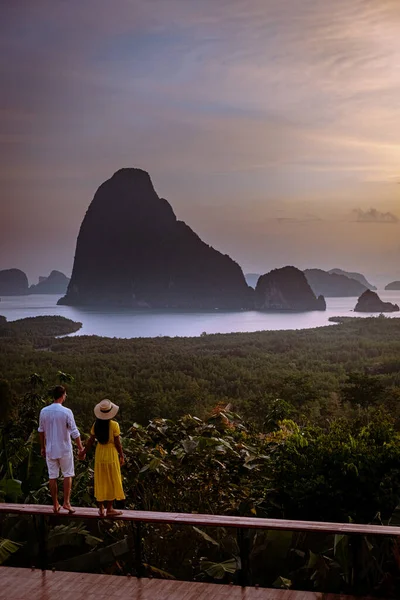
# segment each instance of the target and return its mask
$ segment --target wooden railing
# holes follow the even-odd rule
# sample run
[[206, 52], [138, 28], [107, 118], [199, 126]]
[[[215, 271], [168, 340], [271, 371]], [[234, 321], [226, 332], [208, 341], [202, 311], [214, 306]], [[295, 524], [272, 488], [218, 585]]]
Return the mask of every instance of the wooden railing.
[[[177, 513], [124, 510], [122, 514], [111, 519], [132, 522], [135, 527], [134, 535], [135, 569], [138, 577], [143, 577], [144, 569], [142, 558], [142, 534], [141, 523], [192, 525], [207, 527], [236, 528], [241, 561], [241, 570], [239, 574], [239, 583], [243, 586], [248, 585], [249, 579], [249, 543], [244, 534], [247, 529], [292, 531], [303, 532], [316, 532], [328, 534], [342, 534], [356, 536], [369, 535], [400, 536], [400, 527], [349, 523], [337, 523], [244, 517], [189, 513]], [[8, 514], [29, 515], [38, 518], [38, 525], [41, 568], [45, 571], [48, 566], [46, 540], [46, 519], [53, 517], [58, 520], [62, 518], [85, 519], [100, 519], [96, 508], [76, 508], [73, 514], [62, 510], [56, 516], [51, 507], [43, 505], [12, 504], [0, 503], [0, 514]]]

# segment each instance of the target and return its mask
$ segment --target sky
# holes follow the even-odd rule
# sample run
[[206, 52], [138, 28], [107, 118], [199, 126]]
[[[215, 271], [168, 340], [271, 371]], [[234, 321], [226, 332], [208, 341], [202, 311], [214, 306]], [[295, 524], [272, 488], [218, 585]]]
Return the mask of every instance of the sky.
[[32, 282], [56, 268], [70, 276], [79, 226], [98, 186], [121, 167], [141, 167], [149, 172], [157, 193], [170, 202], [178, 218], [188, 223], [204, 241], [230, 256], [247, 272], [263, 273], [289, 263], [302, 268], [338, 268], [361, 271], [374, 281], [384, 283], [400, 277], [400, 6], [399, 0], [138, 0], [3, 0], [0, 30], [0, 268], [21, 268]]

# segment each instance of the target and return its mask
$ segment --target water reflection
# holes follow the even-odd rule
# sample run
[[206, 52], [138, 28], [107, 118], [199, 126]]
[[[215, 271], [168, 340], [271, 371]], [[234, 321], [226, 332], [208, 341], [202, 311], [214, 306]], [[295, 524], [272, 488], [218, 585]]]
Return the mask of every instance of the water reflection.
[[[263, 330], [275, 330], [304, 329], [328, 325], [330, 316], [354, 316], [353, 310], [358, 298], [328, 298], [326, 312], [317, 311], [294, 313], [273, 313], [254, 311], [163, 311], [159, 310], [141, 311], [124, 308], [106, 310], [98, 308], [57, 306], [58, 295], [4, 296], [0, 303], [0, 314], [11, 320], [40, 315], [61, 315], [83, 324], [82, 329], [74, 335], [97, 335], [123, 338], [169, 336], [200, 336], [203, 332], [210, 333], [251, 332]], [[400, 304], [400, 291], [378, 291], [382, 300]], [[400, 317], [400, 313], [391, 313], [391, 317], [396, 318]]]

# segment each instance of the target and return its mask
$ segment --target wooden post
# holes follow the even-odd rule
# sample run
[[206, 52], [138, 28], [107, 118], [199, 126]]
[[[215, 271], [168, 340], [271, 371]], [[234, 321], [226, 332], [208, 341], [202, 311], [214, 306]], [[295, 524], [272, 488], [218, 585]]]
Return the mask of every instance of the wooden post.
[[250, 563], [249, 559], [250, 549], [250, 541], [249, 530], [244, 528], [239, 528], [237, 531], [237, 539], [239, 548], [239, 552], [241, 564], [241, 567], [238, 573], [238, 580], [239, 584], [243, 587], [250, 585]]
[[360, 588], [362, 584], [362, 580], [361, 575], [363, 566], [362, 563], [362, 551], [363, 539], [361, 535], [352, 535], [351, 538], [352, 562], [352, 593], [360, 594]]
[[46, 530], [46, 519], [45, 515], [41, 514], [42, 515], [38, 515], [38, 524], [39, 558], [39, 564], [42, 571], [46, 571], [48, 567], [47, 541]]
[[139, 578], [143, 577], [144, 573], [144, 569], [142, 557], [142, 542], [141, 521], [136, 521], [134, 529], [134, 537], [135, 559], [135, 564], [136, 576]]

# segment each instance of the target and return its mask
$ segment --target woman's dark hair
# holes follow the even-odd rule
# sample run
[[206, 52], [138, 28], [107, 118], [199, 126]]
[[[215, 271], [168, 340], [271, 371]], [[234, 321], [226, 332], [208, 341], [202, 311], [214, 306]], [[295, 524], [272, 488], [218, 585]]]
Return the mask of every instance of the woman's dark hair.
[[94, 425], [94, 430], [95, 436], [100, 444], [107, 444], [109, 440], [109, 434], [110, 420], [103, 420], [97, 418]]

